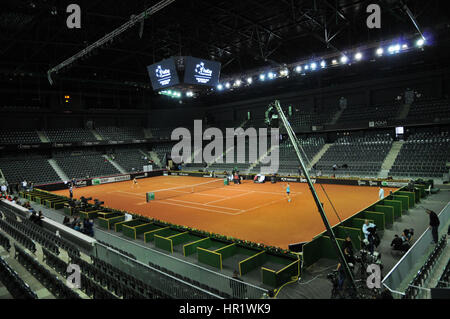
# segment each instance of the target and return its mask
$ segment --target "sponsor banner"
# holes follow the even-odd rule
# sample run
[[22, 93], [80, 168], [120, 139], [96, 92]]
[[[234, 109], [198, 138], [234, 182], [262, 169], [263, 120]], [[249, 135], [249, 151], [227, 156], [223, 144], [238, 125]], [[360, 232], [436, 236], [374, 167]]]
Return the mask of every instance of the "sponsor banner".
[[124, 176], [109, 177], [97, 179], [94, 179], [93, 182], [94, 185], [98, 185], [96, 183], [100, 184], [104, 184], [117, 182], [126, 181], [131, 179], [131, 176], [129, 175], [122, 175]]
[[369, 184], [367, 180], [358, 180], [358, 186], [368, 186]]
[[146, 173], [142, 174], [134, 175], [132, 178], [140, 179], [148, 177], [148, 173]]
[[103, 144], [99, 141], [95, 141], [97, 142], [81, 142], [81, 146], [97, 146]]
[[[360, 186], [377, 187], [382, 185], [389, 187], [402, 187], [407, 185], [407, 183], [399, 182], [383, 182], [376, 180], [363, 179], [359, 180], [355, 179], [324, 178], [311, 178], [312, 184], [332, 184], [341, 185]], [[203, 172], [172, 172], [168, 171], [166, 177], [167, 175], [180, 176], [205, 177], [214, 177]], [[307, 183], [306, 178], [302, 178], [290, 176], [276, 176], [276, 182], [283, 182]], [[252, 175], [239, 175], [246, 180], [253, 180], [254, 174]], [[223, 174], [215, 174], [215, 178], [222, 178], [227, 177]], [[268, 175], [266, 180], [270, 180], [271, 176]]]
[[[130, 180], [135, 176], [138, 178], [147, 178], [159, 176], [163, 175], [163, 170], [157, 170], [159, 171], [154, 171], [146, 173], [142, 173], [144, 172], [130, 174], [112, 177], [98, 178], [88, 179], [84, 180], [80, 180], [76, 182], [77, 187], [82, 187], [87, 186], [98, 185], [108, 183], [125, 181]], [[67, 185], [62, 182], [54, 184], [37, 185], [34, 187], [42, 190], [49, 191], [53, 191], [67, 189]]]
[[403, 187], [408, 185], [408, 183], [404, 182], [390, 182], [384, 181], [380, 183], [382, 184], [380, 185], [387, 187]]
[[[74, 143], [53, 143], [52, 146], [54, 148], [58, 148], [71, 147], [75, 145]], [[77, 142], [76, 144], [78, 144]]]
[[37, 149], [42, 147], [38, 144], [29, 145], [23, 144], [21, 144], [16, 147], [19, 149]]
[[88, 186], [88, 182], [87, 180], [83, 180], [81, 181], [76, 181], [75, 185], [77, 189], [78, 188], [84, 187]]

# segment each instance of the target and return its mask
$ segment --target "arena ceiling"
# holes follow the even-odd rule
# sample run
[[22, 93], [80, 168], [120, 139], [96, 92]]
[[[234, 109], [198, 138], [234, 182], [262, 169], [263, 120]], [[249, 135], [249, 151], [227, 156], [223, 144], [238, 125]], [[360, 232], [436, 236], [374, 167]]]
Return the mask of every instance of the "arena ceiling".
[[[417, 29], [405, 10], [404, 3], [409, 8], [422, 30], [431, 30], [448, 25], [448, 19], [444, 6], [446, 1], [435, 1], [411, 0], [407, 1], [309, 0], [178, 0], [145, 20], [141, 38], [139, 23], [104, 47], [60, 73], [60, 78], [83, 79], [95, 79], [102, 81], [149, 83], [146, 66], [171, 56], [189, 55], [216, 60], [222, 62], [222, 74], [227, 75], [237, 74], [263, 67], [279, 66], [317, 55], [343, 51], [358, 45], [417, 33]], [[147, 0], [77, 0], [73, 1], [49, 0], [2, 0], [0, 6], [0, 74], [11, 76], [22, 74], [45, 77], [46, 71], [81, 50], [129, 20], [133, 14], [138, 14], [158, 2]], [[380, 4], [382, 11], [382, 28], [369, 30], [366, 26], [367, 6], [374, 2]], [[81, 29], [68, 29], [66, 25], [66, 6], [76, 2], [81, 8]]]

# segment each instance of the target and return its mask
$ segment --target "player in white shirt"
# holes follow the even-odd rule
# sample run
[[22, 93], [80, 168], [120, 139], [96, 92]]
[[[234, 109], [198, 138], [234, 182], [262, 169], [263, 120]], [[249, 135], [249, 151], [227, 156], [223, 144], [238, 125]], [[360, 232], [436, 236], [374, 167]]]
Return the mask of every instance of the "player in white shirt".
[[381, 186], [379, 189], [379, 198], [380, 200], [384, 199], [384, 190]]

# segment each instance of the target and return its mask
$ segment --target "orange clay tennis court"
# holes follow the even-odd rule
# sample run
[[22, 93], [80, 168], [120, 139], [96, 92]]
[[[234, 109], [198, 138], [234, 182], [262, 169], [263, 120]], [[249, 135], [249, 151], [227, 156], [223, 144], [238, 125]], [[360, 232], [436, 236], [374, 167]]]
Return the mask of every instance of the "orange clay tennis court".
[[[106, 206], [180, 225], [227, 236], [287, 249], [289, 244], [304, 241], [309, 241], [325, 229], [307, 184], [299, 183], [290, 183], [291, 191], [291, 202], [288, 202], [285, 189], [286, 182], [255, 184], [251, 181], [245, 181], [239, 185], [231, 185], [195, 193], [191, 193], [159, 201], [146, 202], [146, 193], [171, 188], [205, 183], [205, 179], [200, 177], [172, 176], [163, 176], [138, 180], [138, 185], [134, 186], [132, 181], [93, 186], [74, 190], [74, 197], [79, 199], [81, 196], [90, 197], [104, 201]], [[378, 200], [378, 188], [374, 187], [333, 185], [323, 185], [342, 221], [369, 206]], [[316, 185], [316, 189], [325, 209], [330, 224], [336, 225], [339, 221], [320, 186]], [[68, 196], [68, 190], [54, 191], [54, 193]], [[384, 188], [387, 194], [396, 188]]]

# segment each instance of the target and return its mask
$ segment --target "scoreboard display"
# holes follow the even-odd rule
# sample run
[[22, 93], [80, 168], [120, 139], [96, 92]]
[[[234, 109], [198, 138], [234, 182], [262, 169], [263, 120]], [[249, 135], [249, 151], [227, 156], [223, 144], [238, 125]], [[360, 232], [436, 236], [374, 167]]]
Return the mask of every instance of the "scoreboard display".
[[196, 58], [188, 56], [185, 59], [185, 66], [184, 83], [188, 84], [214, 87], [218, 85], [219, 81], [221, 67], [221, 63], [213, 61]]
[[189, 56], [184, 56], [182, 57], [172, 57], [151, 65], [147, 67], [152, 86], [155, 91], [163, 90], [180, 85], [216, 87], [218, 85], [219, 81], [221, 66], [220, 62], [202, 59]]
[[148, 66], [147, 69], [149, 74], [153, 89], [158, 90], [174, 86], [180, 83], [177, 72], [174, 58], [171, 58], [164, 60], [152, 65]]

